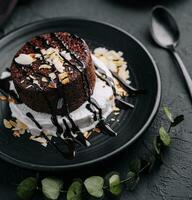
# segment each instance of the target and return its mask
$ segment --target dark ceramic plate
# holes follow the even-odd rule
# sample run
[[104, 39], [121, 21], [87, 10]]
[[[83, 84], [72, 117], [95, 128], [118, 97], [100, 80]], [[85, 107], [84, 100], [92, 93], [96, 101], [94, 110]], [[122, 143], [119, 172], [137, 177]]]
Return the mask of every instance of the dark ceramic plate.
[[64, 159], [50, 144], [47, 148], [42, 147], [39, 143], [28, 140], [29, 135], [26, 134], [20, 138], [14, 138], [9, 130], [5, 128], [2, 122], [3, 118], [9, 118], [9, 109], [5, 102], [0, 102], [1, 123], [0, 140], [0, 157], [9, 162], [26, 168], [42, 170], [59, 169], [68, 169], [83, 166], [97, 162], [110, 157], [116, 154], [134, 142], [146, 129], [152, 121], [158, 109], [160, 101], [161, 91], [160, 75], [156, 65], [152, 57], [139, 41], [126, 32], [108, 24], [82, 19], [60, 18], [41, 21], [23, 27], [5, 36], [0, 42], [0, 61], [1, 71], [10, 66], [12, 58], [16, 52], [27, 40], [36, 35], [47, 32], [64, 31], [74, 33], [85, 39], [88, 43], [91, 49], [99, 46], [103, 46], [110, 49], [119, 50], [123, 51], [130, 70], [132, 84], [137, 88], [142, 88], [148, 92], [144, 95], [140, 95], [136, 97], [128, 99], [135, 104], [135, 109], [127, 111], [122, 111], [119, 116], [119, 122], [115, 122], [111, 125], [114, 130], [118, 132], [118, 137], [111, 137], [101, 134], [92, 138], [91, 141], [92, 144], [89, 148], [79, 147], [75, 159], [71, 160]]

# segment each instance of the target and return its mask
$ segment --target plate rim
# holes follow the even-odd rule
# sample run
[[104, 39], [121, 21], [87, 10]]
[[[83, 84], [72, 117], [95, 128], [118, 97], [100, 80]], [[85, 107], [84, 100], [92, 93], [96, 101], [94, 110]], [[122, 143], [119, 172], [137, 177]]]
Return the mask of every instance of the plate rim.
[[10, 37], [18, 31], [21, 31], [26, 28], [30, 28], [32, 26], [44, 23], [58, 21], [70, 21], [68, 20], [85, 21], [91, 23], [95, 23], [105, 25], [117, 30], [123, 33], [129, 37], [137, 43], [144, 51], [152, 63], [155, 72], [157, 84], [157, 91], [154, 105], [151, 113], [145, 124], [142, 127], [135, 135], [133, 138], [132, 138], [122, 146], [111, 152], [98, 158], [92, 160], [86, 161], [80, 163], [64, 165], [57, 166], [51, 165], [33, 164], [29, 162], [18, 160], [0, 151], [0, 158], [12, 164], [16, 165], [20, 167], [29, 169], [34, 170], [47, 171], [54, 170], [54, 171], [58, 170], [62, 170], [73, 169], [83, 167], [97, 163], [116, 155], [125, 149], [136, 141], [146, 130], [150, 125], [154, 119], [156, 115], [160, 105], [162, 93], [162, 89], [161, 76], [159, 70], [155, 61], [151, 54], [143, 44], [136, 38], [131, 34], [125, 30], [115, 25], [111, 24], [107, 22], [102, 22], [98, 20], [88, 19], [80, 17], [54, 17], [56, 18], [38, 20], [28, 24], [24, 25], [21, 26], [7, 33], [1, 38], [0, 39], [0, 45], [2, 42], [6, 42], [7, 37]]

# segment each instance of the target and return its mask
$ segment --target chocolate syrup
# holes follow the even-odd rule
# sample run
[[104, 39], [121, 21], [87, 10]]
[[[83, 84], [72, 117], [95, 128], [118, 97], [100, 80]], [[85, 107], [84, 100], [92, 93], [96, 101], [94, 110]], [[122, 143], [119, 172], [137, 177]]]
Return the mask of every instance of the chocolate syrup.
[[[60, 92], [60, 89], [58, 89], [63, 87], [63, 86], [58, 80], [57, 84], [58, 84], [57, 92], [60, 100], [60, 98], [62, 98], [64, 106], [64, 108], [67, 114], [66, 116], [70, 122], [73, 122], [72, 124], [72, 128], [70, 132], [68, 133], [75, 131], [75, 133], [79, 132], [78, 133], [75, 140], [76, 142], [78, 141], [84, 145], [88, 146], [89, 144], [89, 143], [83, 136], [82, 138], [83, 134], [80, 130], [73, 121], [69, 114], [68, 107], [68, 105], [66, 104], [64, 91]], [[63, 132], [63, 130], [61, 126], [59, 125], [56, 114], [54, 112], [51, 103], [44, 93], [44, 97], [50, 110], [52, 116], [51, 118], [53, 125], [55, 125], [57, 129], [57, 133], [59, 133], [60, 137]], [[50, 48], [50, 46], [46, 46], [49, 44], [41, 37], [38, 37], [38, 38], [43, 44], [44, 45], [48, 48]], [[40, 54], [41, 50], [37, 47], [30, 43], [30, 44], [33, 49], [37, 49]], [[74, 138], [71, 133], [69, 136], [69, 137], [74, 139]], [[45, 61], [44, 56], [42, 54], [43, 58], [44, 63]], [[51, 66], [56, 69], [54, 65]], [[66, 122], [63, 118], [63, 122], [64, 120], [66, 125]], [[63, 115], [62, 115], [63, 117], [65, 116]], [[82, 136], [79, 136], [80, 135]]]
[[[59, 39], [59, 37], [55, 34], [57, 33], [51, 33], [51, 35], [59, 44], [61, 48], [71, 55], [73, 59], [77, 62], [78, 65], [75, 65], [68, 60], [63, 56], [61, 55], [64, 60], [81, 74], [81, 76], [83, 84], [84, 93], [89, 103], [95, 107], [90, 98], [90, 90], [89, 83], [87, 78], [86, 73], [83, 73], [85, 69], [84, 63], [82, 63], [80, 59], [70, 50], [69, 49], [63, 42], [63, 41]], [[97, 121], [97, 116], [96, 112], [92, 109], [88, 109], [91, 107], [87, 107], [87, 109], [94, 114], [94, 120]], [[96, 107], [96, 108], [99, 112], [103, 112], [102, 111], [100, 108]], [[75, 37], [74, 34], [73, 37]], [[75, 39], [77, 39], [76, 37]], [[78, 66], [80, 67], [77, 67]]]
[[[56, 133], [61, 139], [63, 136], [63, 141], [67, 146], [69, 150], [69, 154], [63, 153], [56, 143], [52, 141], [43, 133], [41, 125], [37, 121], [31, 113], [27, 113], [26, 116], [32, 120], [41, 131], [41, 135], [64, 156], [69, 158], [74, 157], [75, 153], [75, 146], [74, 142], [82, 144], [86, 146], [90, 145], [89, 141], [85, 138], [83, 134], [70, 116], [69, 109], [67, 104], [65, 100], [65, 95], [64, 91], [60, 92], [59, 87], [62, 88], [62, 84], [58, 81], [58, 88], [57, 90], [59, 97], [63, 99], [63, 104], [65, 108], [67, 114], [62, 116], [67, 118], [62, 120], [65, 127], [65, 132], [62, 127], [59, 123], [51, 103], [47, 97], [43, 92], [42, 88], [36, 84], [32, 84], [35, 88], [41, 91], [50, 110], [51, 114], [51, 119], [53, 124], [56, 128]], [[86, 107], [89, 111], [93, 113], [95, 121], [99, 120], [98, 126], [101, 130], [101, 131], [111, 136], [115, 136], [118, 134], [113, 131], [105, 121], [102, 114], [102, 110], [95, 99], [91, 98], [91, 92], [89, 82], [86, 73], [84, 73], [85, 69], [85, 65], [76, 54], [69, 49], [58, 36], [57, 34], [53, 33], [51, 35], [58, 43], [62, 49], [69, 53], [71, 57], [75, 60], [76, 64], [74, 64], [61, 55], [65, 62], [66, 63], [71, 66], [78, 71], [81, 75], [82, 80], [83, 84], [84, 94], [88, 102], [89, 102]], [[28, 44], [33, 48], [34, 52], [38, 52], [41, 56], [41, 62], [44, 64], [48, 64], [42, 53], [40, 48], [28, 42]], [[113, 90], [116, 97], [116, 90], [109, 76], [105, 81]], [[42, 37], [38, 36], [37, 39], [41, 41], [46, 48], [51, 48], [50, 44]], [[23, 66], [22, 67], [15, 62], [16, 66], [27, 76], [27, 71], [28, 73], [27, 66]], [[32, 68], [30, 68], [34, 73], [34, 74], [40, 77], [45, 77], [45, 74], [37, 73]], [[81, 38], [71, 34], [71, 36], [84, 42]], [[66, 120], [66, 119], [70, 122], [71, 126], [70, 128]], [[30, 77], [28, 81], [32, 82], [34, 81]], [[104, 73], [99, 70], [97, 68], [98, 73]], [[9, 96], [12, 91], [8, 91]], [[18, 98], [17, 96], [13, 98]], [[46, 78], [51, 79], [47, 77]]]
[[73, 159], [75, 155], [75, 146], [73, 140], [70, 138], [64, 138], [64, 140], [63, 140], [65, 144], [66, 146], [67, 144], [68, 149], [68, 153], [62, 151], [59, 147], [57, 143], [48, 138], [46, 134], [43, 132], [42, 127], [37, 121], [34, 116], [30, 113], [28, 113], [30, 112], [26, 113], [26, 116], [33, 121], [36, 125], [41, 131], [41, 134], [40, 135], [44, 137], [47, 141], [48, 142], [57, 149], [57, 151], [63, 155], [63, 157], [70, 159]]
[[16, 91], [10, 90], [10, 85], [9, 81], [11, 80], [11, 77], [7, 77], [7, 78], [0, 79], [0, 92], [5, 96], [8, 98], [9, 96], [15, 100], [17, 104], [21, 104], [22, 102], [21, 100], [15, 92]]
[[96, 75], [102, 80], [106, 82], [106, 84], [110, 86], [112, 88], [114, 96], [115, 96], [115, 103], [117, 107], [121, 109], [125, 109], [125, 110], [130, 108], [134, 108], [134, 105], [131, 104], [123, 100], [120, 96], [120, 95], [117, 94], [114, 82], [112, 78], [108, 76], [107, 76], [106, 72], [102, 69], [97, 67]]
[[[63, 41], [59, 39], [59, 37], [55, 34], [57, 33], [51, 33], [52, 37], [54, 37], [55, 41], [56, 39], [60, 45], [61, 49], [62, 48], [72, 56], [72, 58], [74, 58], [78, 65], [79, 63], [80, 67], [78, 67], [75, 65], [74, 65], [69, 61], [63, 57], [68, 63], [80, 72], [83, 84], [84, 90], [84, 92], [87, 98], [89, 103], [94, 107], [96, 108], [99, 114], [99, 120], [98, 127], [102, 129], [101, 131], [104, 131], [110, 135], [112, 135], [111, 128], [109, 130], [109, 125], [105, 123], [104, 119], [102, 115], [102, 110], [94, 99], [90, 97], [90, 88], [88, 79], [86, 73], [83, 73], [85, 69], [85, 65], [84, 64], [75, 54], [75, 53], [70, 50], [69, 49], [63, 42]], [[87, 109], [94, 114], [94, 120], [97, 120], [97, 116], [95, 111], [90, 107], [92, 106], [86, 106]], [[84, 44], [85, 43], [84, 40], [83, 40], [75, 35], [71, 34], [71, 36], [75, 39], [81, 40]], [[100, 125], [100, 124], [102, 124], [101, 128]], [[105, 129], [103, 128], [105, 125]], [[116, 134], [115, 132], [114, 137]]]

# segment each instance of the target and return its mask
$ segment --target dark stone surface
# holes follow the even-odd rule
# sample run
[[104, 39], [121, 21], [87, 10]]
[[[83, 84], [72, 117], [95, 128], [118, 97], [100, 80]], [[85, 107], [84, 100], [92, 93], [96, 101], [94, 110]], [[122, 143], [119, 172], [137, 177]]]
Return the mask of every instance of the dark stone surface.
[[[185, 121], [170, 134], [178, 138], [173, 140], [171, 147], [166, 153], [165, 158], [165, 164], [161, 166], [159, 170], [142, 178], [137, 188], [134, 192], [124, 192], [120, 200], [130, 199], [128, 200], [162, 200], [181, 200], [192, 199], [192, 127], [191, 123], [192, 109], [192, 105], [186, 92], [184, 84], [178, 72], [177, 67], [173, 60], [167, 52], [155, 46], [151, 41], [148, 32], [150, 21], [150, 10], [156, 3], [146, 0], [147, 4], [133, 3], [136, 1], [120, 0], [53, 0], [37, 0], [27, 1], [19, 4], [11, 17], [5, 26], [5, 32], [8, 32], [20, 26], [37, 20], [61, 16], [78, 16], [108, 22], [118, 26], [128, 31], [140, 40], [148, 49], [152, 54], [156, 61], [161, 73], [162, 81], [162, 86], [163, 92], [161, 106], [167, 105], [177, 114], [183, 113], [185, 116]], [[67, 180], [73, 177], [92, 175], [102, 175], [111, 170], [118, 170], [122, 175], [126, 174], [130, 160], [138, 156], [142, 156], [146, 150], [142, 141], [150, 145], [155, 134], [157, 134], [159, 126], [167, 123], [162, 112], [162, 108], [160, 108], [155, 120], [149, 129], [138, 141], [125, 151], [111, 160], [101, 163], [97, 166], [70, 172], [61, 172], [58, 174]], [[175, 16], [181, 30], [181, 41], [178, 49], [191, 75], [192, 75], [191, 59], [192, 51], [192, 8], [192, 1], [188, 0], [168, 0], [161, 3], [168, 6]], [[15, 191], [16, 184], [21, 180], [27, 176], [34, 175], [35, 172], [18, 168], [0, 160], [0, 199], [5, 200], [16, 200]]]

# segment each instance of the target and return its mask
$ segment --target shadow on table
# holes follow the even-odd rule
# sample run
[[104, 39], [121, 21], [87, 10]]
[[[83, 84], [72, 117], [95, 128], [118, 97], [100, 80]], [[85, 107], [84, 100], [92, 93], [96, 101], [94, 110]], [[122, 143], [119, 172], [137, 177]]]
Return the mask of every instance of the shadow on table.
[[190, 1], [188, 0], [105, 0], [114, 4], [123, 6], [132, 7], [140, 9], [147, 8], [151, 8], [156, 5], [163, 5], [168, 6], [184, 3], [186, 1]]

